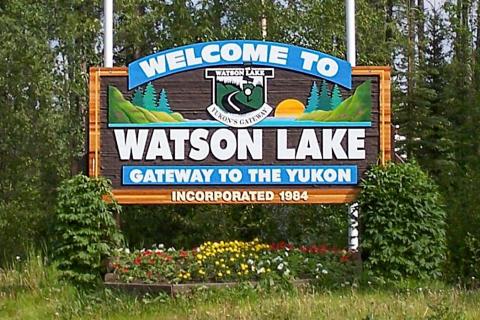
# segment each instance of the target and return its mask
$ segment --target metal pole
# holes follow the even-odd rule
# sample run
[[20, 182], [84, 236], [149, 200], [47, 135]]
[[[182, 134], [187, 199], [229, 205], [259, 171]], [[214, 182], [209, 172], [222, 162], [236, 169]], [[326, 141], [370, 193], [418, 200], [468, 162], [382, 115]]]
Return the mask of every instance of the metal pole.
[[[355, 25], [355, 0], [345, 0], [346, 14], [346, 33], [347, 55], [347, 59], [352, 67], [356, 66], [356, 48]], [[358, 222], [359, 212], [359, 208], [358, 203], [354, 202], [349, 206], [348, 211], [349, 220], [348, 239], [348, 246], [350, 250], [354, 251], [358, 251], [359, 241]]]
[[349, 223], [348, 232], [348, 244], [349, 250], [356, 251], [358, 251], [359, 241], [358, 221], [359, 213], [359, 206], [357, 202], [353, 202], [355, 203], [350, 204], [348, 208]]
[[353, 68], [356, 64], [356, 48], [355, 25], [355, 0], [345, 0], [346, 12], [346, 32], [347, 54], [347, 59]]
[[261, 26], [262, 38], [265, 42], [267, 35], [267, 20], [265, 14], [265, 5], [264, 0], [262, 0], [261, 5], [262, 3], [262, 11]]
[[113, 0], [104, 0], [104, 67], [113, 67]]

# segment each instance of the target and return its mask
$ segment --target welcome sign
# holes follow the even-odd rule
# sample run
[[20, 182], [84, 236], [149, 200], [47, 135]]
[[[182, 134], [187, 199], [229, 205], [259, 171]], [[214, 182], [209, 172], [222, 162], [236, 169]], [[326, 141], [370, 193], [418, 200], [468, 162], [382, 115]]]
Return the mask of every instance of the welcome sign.
[[351, 67], [348, 62], [313, 50], [280, 43], [244, 40], [200, 43], [160, 52], [133, 62], [126, 68], [92, 68], [90, 75], [90, 176], [105, 176], [112, 181], [115, 196], [120, 203], [340, 203], [354, 200], [361, 176], [370, 164], [388, 161], [391, 156], [390, 105], [390, 73], [387, 67]]

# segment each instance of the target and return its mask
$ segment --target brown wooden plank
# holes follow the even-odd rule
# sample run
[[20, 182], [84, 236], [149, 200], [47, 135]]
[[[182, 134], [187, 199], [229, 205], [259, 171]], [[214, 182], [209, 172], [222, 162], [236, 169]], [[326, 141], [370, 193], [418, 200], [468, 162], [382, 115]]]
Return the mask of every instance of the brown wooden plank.
[[[242, 188], [222, 188], [221, 191], [272, 191], [276, 194], [274, 200], [270, 201], [251, 201], [247, 202], [237, 201], [238, 202], [226, 201], [209, 202], [203, 201], [189, 201], [188, 204], [200, 204], [217, 203], [221, 204], [262, 203], [302, 204], [337, 203], [344, 203], [354, 201], [359, 191], [359, 188], [329, 189], [308, 189], [309, 200], [305, 201], [283, 201], [279, 198], [278, 193], [283, 190], [304, 192], [306, 189], [290, 188], [286, 187], [281, 189], [275, 188], [257, 188], [248, 189]], [[151, 189], [147, 190], [143, 189], [122, 190], [122, 189], [113, 190], [114, 197], [119, 203], [130, 204], [180, 204], [171, 200], [172, 191], [199, 191], [198, 189], [186, 188], [179, 188], [174, 190], [158, 189]], [[201, 191], [217, 191], [220, 189], [213, 189], [201, 189]]]
[[100, 109], [99, 93], [100, 89], [99, 74], [97, 68], [90, 68], [90, 74], [89, 97], [89, 161], [88, 165], [89, 169], [89, 175], [94, 177], [98, 176], [98, 168], [95, 163], [98, 162], [99, 154], [100, 150], [98, 121], [99, 107]]
[[[89, 125], [89, 172], [90, 176], [106, 175], [114, 181], [114, 185], [118, 186], [116, 175], [118, 171], [110, 162], [101, 163], [102, 155], [112, 155], [116, 153], [111, 148], [111, 138], [100, 136], [100, 129], [105, 129], [105, 119], [107, 119], [106, 104], [106, 95], [102, 88], [102, 80], [111, 77], [117, 78], [116, 83], [122, 86], [127, 85], [124, 79], [128, 74], [128, 68], [124, 67], [114, 68], [90, 68], [90, 98]], [[378, 148], [382, 164], [391, 159], [392, 148], [391, 141], [390, 69], [390, 67], [361, 67], [353, 67], [352, 74], [358, 77], [358, 82], [365, 76], [364, 80], [372, 76], [379, 76], [378, 86], [372, 86], [372, 93], [379, 99], [372, 102], [378, 103], [377, 111], [372, 110], [372, 121], [378, 121], [378, 125], [368, 129], [366, 133], [367, 137], [378, 135], [378, 145], [368, 147], [373, 150]], [[276, 187], [254, 188], [247, 190], [271, 190], [277, 192], [281, 190], [309, 190], [309, 200], [301, 203], [341, 203], [354, 201], [358, 192], [358, 188], [337, 188], [333, 186], [322, 186], [322, 190], [309, 187], [302, 189], [292, 189], [287, 186]], [[122, 203], [157, 204], [172, 203], [171, 198], [172, 186], [168, 189], [158, 189], [154, 187], [148, 187], [140, 189], [122, 187], [125, 189], [115, 189], [114, 194], [118, 201]], [[309, 77], [301, 75], [290, 86], [294, 91], [301, 81], [311, 81]], [[200, 187], [192, 190], [243, 190], [237, 189]], [[370, 163], [375, 163], [378, 156], [376, 152], [369, 155], [366, 161]], [[195, 78], [189, 79], [171, 81], [176, 86], [183, 81], [198, 82]], [[283, 91], [273, 88], [272, 99], [277, 95], [281, 95]], [[306, 160], [301, 163], [327, 164], [318, 161], [314, 162]], [[271, 203], [281, 203], [277, 196]], [[365, 171], [367, 166], [360, 166], [359, 170]], [[335, 164], [349, 164], [349, 161], [339, 162]], [[266, 154], [269, 150], [269, 146], [264, 146]], [[201, 93], [209, 94], [209, 89]], [[271, 164], [271, 159], [265, 162]]]

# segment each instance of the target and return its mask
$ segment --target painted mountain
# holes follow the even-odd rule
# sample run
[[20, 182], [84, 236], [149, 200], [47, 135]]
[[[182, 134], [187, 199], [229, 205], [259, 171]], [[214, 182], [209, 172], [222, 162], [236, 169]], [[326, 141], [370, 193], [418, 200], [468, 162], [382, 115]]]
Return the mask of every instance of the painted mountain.
[[124, 98], [123, 94], [114, 86], [109, 86], [108, 93], [108, 98], [109, 114], [108, 112], [109, 123], [136, 124], [141, 124], [165, 122], [171, 123], [172, 122], [184, 122], [183, 116], [179, 113], [170, 113], [159, 111], [148, 110], [133, 104]]
[[353, 95], [345, 100], [333, 110], [327, 111], [319, 110], [302, 114], [297, 120], [306, 120], [322, 122], [366, 122], [371, 121], [372, 100], [371, 99], [371, 81], [369, 80], [358, 86]]

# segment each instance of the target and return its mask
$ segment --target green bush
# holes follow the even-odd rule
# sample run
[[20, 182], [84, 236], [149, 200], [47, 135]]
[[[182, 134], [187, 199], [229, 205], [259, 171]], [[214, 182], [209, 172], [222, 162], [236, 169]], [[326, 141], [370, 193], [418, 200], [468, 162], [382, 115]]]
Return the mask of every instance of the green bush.
[[464, 262], [465, 266], [465, 274], [462, 280], [470, 287], [476, 288], [480, 287], [480, 239], [469, 233], [465, 236], [466, 250], [466, 257]]
[[366, 259], [365, 266], [370, 273], [392, 279], [400, 279], [404, 277], [413, 277], [421, 279], [435, 278], [441, 276], [441, 269], [445, 259], [445, 224], [446, 214], [442, 207], [440, 196], [435, 184], [421, 169], [416, 162], [396, 165], [391, 163], [385, 166], [376, 166], [368, 171], [365, 178], [362, 182], [362, 191], [359, 199], [360, 209], [361, 244], [362, 256]]
[[111, 197], [110, 183], [104, 179], [91, 179], [82, 175], [78, 175], [63, 182], [59, 189], [55, 226], [57, 241], [54, 251], [54, 256], [58, 263], [63, 277], [78, 284], [91, 284], [98, 280], [105, 267], [105, 260], [116, 246], [120, 244], [122, 236], [117, 229], [113, 214], [120, 214], [121, 207], [114, 201], [105, 201], [105, 197]]
[[342, 248], [347, 245], [348, 214], [345, 205], [177, 205], [173, 206], [126, 206], [122, 215], [122, 231], [130, 247], [135, 248], [149, 247], [157, 243], [164, 243], [167, 247], [188, 248], [195, 247], [208, 240], [216, 241], [234, 239], [247, 241], [257, 237], [263, 241], [268, 242], [285, 241], [300, 244], [327, 244]]
[[40, 250], [44, 248], [46, 243], [45, 239], [48, 237], [48, 225], [51, 220], [51, 214], [48, 214], [46, 211], [20, 200], [14, 200], [10, 201], [0, 201], [0, 268], [11, 263], [18, 257], [25, 258], [31, 249]]

